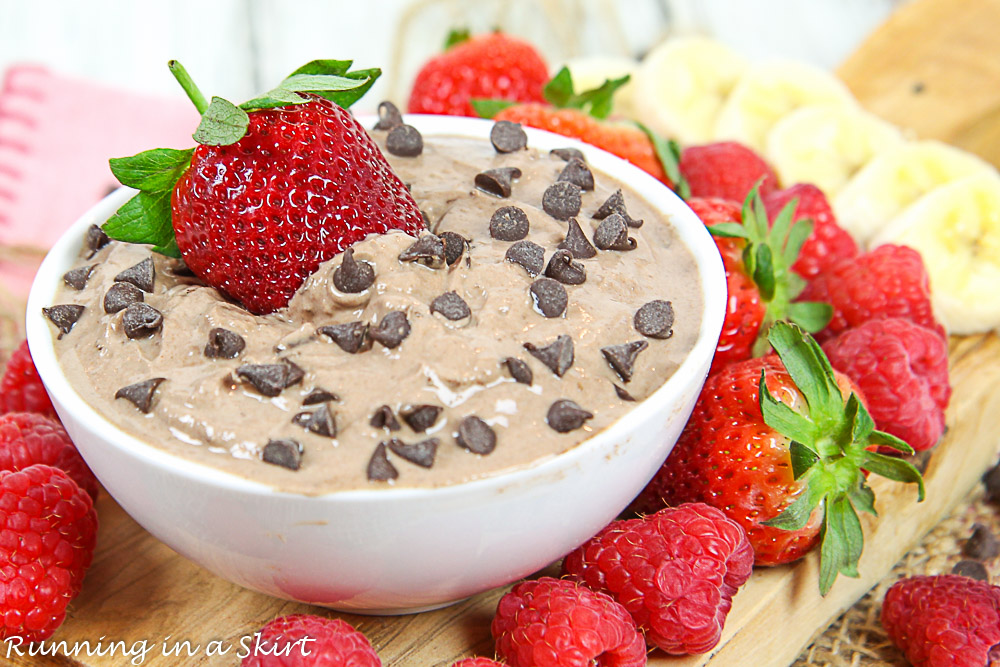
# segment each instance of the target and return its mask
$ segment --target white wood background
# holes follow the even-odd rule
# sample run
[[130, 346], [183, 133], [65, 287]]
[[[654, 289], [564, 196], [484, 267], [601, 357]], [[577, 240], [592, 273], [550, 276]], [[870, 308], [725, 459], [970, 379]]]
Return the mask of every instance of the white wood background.
[[422, 61], [438, 50], [450, 26], [466, 25], [478, 32], [500, 27], [538, 43], [554, 68], [571, 57], [603, 53], [638, 57], [669, 34], [698, 32], [718, 37], [751, 57], [790, 56], [834, 68], [900, 0], [338, 0], [0, 0], [0, 70], [19, 62], [42, 63], [62, 73], [88, 77], [137, 91], [181, 96], [164, 63], [173, 57], [183, 61], [205, 93], [241, 100], [272, 85], [297, 66], [313, 58], [353, 58], [361, 66], [380, 66], [387, 74], [361, 106], [367, 109], [386, 97], [404, 103], [412, 77]]

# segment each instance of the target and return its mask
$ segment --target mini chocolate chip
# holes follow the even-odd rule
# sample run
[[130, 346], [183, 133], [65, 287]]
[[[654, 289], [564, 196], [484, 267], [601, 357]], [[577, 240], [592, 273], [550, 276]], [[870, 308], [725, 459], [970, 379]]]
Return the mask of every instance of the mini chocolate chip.
[[628, 227], [638, 228], [642, 226], [644, 220], [634, 220], [627, 212], [622, 190], [618, 189], [611, 195], [605, 201], [592, 216], [593, 219], [602, 220], [606, 218], [613, 213], [621, 214]]
[[302, 403], [303, 406], [307, 406], [334, 401], [338, 401], [341, 399], [337, 394], [318, 387], [315, 387], [309, 394], [303, 398]]
[[302, 369], [293, 363], [286, 360], [282, 363], [270, 364], [246, 364], [239, 366], [236, 370], [236, 375], [247, 381], [255, 387], [259, 393], [271, 397], [277, 396], [286, 388], [300, 381], [304, 375]]
[[566, 235], [563, 241], [558, 244], [557, 249], [566, 250], [570, 252], [575, 259], [586, 259], [591, 258], [597, 255], [597, 251], [585, 234], [576, 219], [574, 218], [568, 221], [568, 226]]
[[142, 413], [149, 413], [154, 395], [159, 384], [165, 381], [165, 378], [157, 377], [129, 385], [118, 389], [114, 397], [116, 399], [123, 398], [134, 404]]
[[96, 225], [91, 225], [88, 229], [85, 239], [85, 245], [89, 250], [88, 258], [92, 257], [102, 248], [112, 241], [101, 228]]
[[534, 281], [529, 288], [536, 309], [545, 317], [552, 318], [561, 316], [565, 311], [568, 304], [568, 297], [565, 287], [560, 283], [552, 278], [542, 277]]
[[431, 223], [429, 216], [425, 211], [421, 210], [420, 212], [425, 228], [430, 229]]
[[624, 344], [601, 348], [602, 353], [609, 364], [616, 372], [623, 381], [627, 383], [632, 379], [635, 361], [639, 353], [648, 347], [648, 342], [644, 340], [640, 340]]
[[480, 173], [474, 177], [474, 182], [477, 188], [484, 192], [503, 198], [509, 197], [512, 190], [512, 180], [521, 177], [522, 173], [520, 169], [516, 167], [499, 167], [501, 168], [490, 169]]
[[505, 260], [517, 264], [527, 271], [528, 274], [533, 277], [541, 273], [544, 267], [544, 249], [539, 245], [531, 241], [525, 240], [515, 242], [509, 247], [505, 254]]
[[318, 328], [317, 332], [328, 337], [346, 352], [354, 354], [366, 348], [366, 335], [369, 329], [368, 325], [358, 321], [348, 323], [322, 326]]
[[150, 336], [161, 328], [163, 323], [163, 316], [158, 310], [144, 303], [133, 303], [124, 310], [121, 321], [123, 330], [129, 339], [136, 339]]
[[374, 283], [375, 277], [374, 268], [368, 262], [355, 260], [352, 247], [344, 251], [341, 265], [334, 270], [333, 280], [335, 287], [343, 293], [359, 293], [367, 289]]
[[412, 444], [407, 444], [397, 438], [392, 438], [387, 442], [388, 447], [393, 453], [410, 462], [425, 468], [431, 468], [434, 463], [438, 446], [440, 442], [438, 438], [431, 438]]
[[598, 249], [626, 251], [634, 249], [636, 245], [636, 241], [628, 236], [628, 228], [622, 215], [618, 213], [612, 213], [600, 223], [594, 233], [594, 244]]
[[487, 455], [494, 451], [496, 444], [496, 435], [492, 428], [483, 420], [475, 415], [464, 417], [460, 423], [455, 437], [458, 444], [471, 452], [482, 455]]
[[431, 313], [439, 313], [449, 320], [454, 321], [460, 320], [470, 316], [471, 311], [467, 303], [454, 291], [449, 291], [444, 293], [433, 300], [430, 305], [430, 309]]
[[526, 362], [520, 359], [513, 357], [508, 357], [503, 361], [511, 375], [517, 382], [528, 385], [533, 384], [533, 372]]
[[617, 396], [622, 400], [630, 402], [634, 402], [636, 399], [626, 390], [618, 385], [613, 383], [614, 388]]
[[990, 530], [985, 525], [976, 523], [973, 527], [973, 532], [962, 548], [962, 555], [975, 560], [986, 561], [996, 558], [1000, 553], [1000, 543]]
[[422, 136], [416, 128], [410, 125], [404, 124], [399, 124], [391, 129], [386, 138], [386, 148], [388, 152], [394, 155], [402, 157], [415, 157], [421, 154], [423, 149], [423, 141]]
[[116, 313], [135, 303], [144, 302], [144, 292], [137, 287], [130, 283], [120, 282], [115, 282], [107, 291], [103, 299], [103, 307], [106, 313]]
[[209, 330], [208, 341], [204, 349], [204, 355], [209, 358], [220, 358], [231, 359], [235, 358], [242, 352], [245, 347], [245, 339], [237, 333], [218, 327]]
[[563, 284], [576, 285], [583, 284], [586, 280], [586, 270], [583, 264], [574, 260], [571, 252], [567, 250], [557, 250], [550, 259], [545, 271], [545, 275], [558, 281]]
[[151, 258], [146, 258], [140, 262], [118, 273], [114, 278], [114, 282], [121, 282], [130, 283], [147, 293], [152, 292], [154, 288], [155, 280], [155, 268]]
[[523, 347], [533, 356], [538, 359], [555, 374], [561, 378], [572, 365], [574, 360], [574, 348], [572, 338], [567, 335], [559, 335], [555, 341], [543, 347], [538, 347], [531, 343], [524, 343]]
[[377, 326], [368, 330], [368, 336], [386, 347], [391, 349], [397, 347], [409, 334], [411, 330], [410, 324], [405, 312], [401, 311], [389, 311], [382, 319]]
[[389, 462], [386, 451], [386, 442], [380, 442], [376, 447], [369, 461], [367, 468], [367, 478], [371, 481], [386, 481], [398, 478], [398, 472], [394, 466]]
[[72, 269], [63, 275], [63, 280], [66, 285], [77, 290], [81, 290], [85, 287], [90, 276], [97, 265], [95, 264]]
[[581, 190], [578, 185], [565, 181], [558, 181], [545, 190], [542, 197], [542, 207], [544, 211], [554, 218], [561, 220], [568, 220], [579, 214], [582, 202], [581, 197]]
[[293, 417], [293, 421], [300, 426], [311, 432], [328, 437], [335, 437], [337, 433], [337, 429], [335, 417], [327, 404], [324, 404], [312, 411], [306, 411], [298, 413]]
[[167, 266], [169, 274], [170, 273], [177, 277], [195, 278], [196, 276], [183, 260], [184, 259], [175, 259], [169, 260]]
[[300, 468], [303, 451], [302, 445], [296, 441], [291, 439], [271, 439], [263, 448], [261, 454], [262, 461], [296, 471]]
[[72, 304], [62, 304], [42, 309], [44, 315], [62, 332], [59, 337], [70, 332], [85, 310], [84, 306]]
[[443, 239], [433, 234], [425, 234], [399, 254], [398, 259], [403, 262], [418, 262], [432, 268], [437, 268], [444, 266], [446, 258], [445, 245]]
[[584, 422], [594, 417], [592, 413], [585, 410], [572, 400], [561, 399], [554, 402], [547, 411], [546, 422], [552, 429], [560, 433], [566, 433], [580, 428]]
[[399, 431], [401, 427], [394, 414], [390, 406], [386, 405], [381, 405], [372, 416], [370, 420], [370, 425], [376, 428], [385, 428], [391, 431]]
[[505, 206], [496, 210], [491, 218], [489, 226], [490, 236], [496, 240], [511, 242], [523, 239], [529, 234], [529, 219], [523, 210], [515, 206]]
[[389, 130], [403, 123], [402, 115], [399, 109], [391, 102], [387, 100], [379, 103], [377, 110], [379, 120], [373, 128], [375, 130]]
[[444, 245], [445, 259], [448, 266], [454, 265], [461, 257], [468, 243], [466, 239], [454, 232], [446, 231], [439, 236]]
[[633, 320], [634, 328], [641, 334], [650, 338], [663, 339], [670, 338], [673, 334], [672, 327], [674, 320], [674, 315], [671, 302], [662, 300], [654, 300], [645, 304], [636, 311]]
[[1000, 504], [1000, 462], [987, 471], [982, 478], [983, 483], [985, 487], [985, 499], [989, 502], [996, 504]]
[[423, 432], [434, 425], [443, 409], [441, 406], [423, 404], [419, 405], [408, 406], [400, 411], [401, 418], [416, 432]]
[[587, 162], [585, 156], [579, 149], [571, 147], [567, 147], [565, 148], [558, 148], [550, 150], [550, 155], [553, 155], [567, 162], [574, 158]]
[[590, 191], [594, 190], [595, 184], [592, 172], [583, 160], [576, 158], [571, 158], [558, 176], [557, 181], [568, 182], [576, 185], [584, 191]]
[[989, 582], [989, 574], [983, 563], [971, 560], [961, 560], [952, 568], [952, 574], [971, 578], [980, 581]]
[[490, 132], [490, 139], [493, 146], [498, 153], [509, 153], [526, 148], [527, 144], [527, 136], [524, 130], [520, 124], [509, 121], [502, 120], [496, 122]]

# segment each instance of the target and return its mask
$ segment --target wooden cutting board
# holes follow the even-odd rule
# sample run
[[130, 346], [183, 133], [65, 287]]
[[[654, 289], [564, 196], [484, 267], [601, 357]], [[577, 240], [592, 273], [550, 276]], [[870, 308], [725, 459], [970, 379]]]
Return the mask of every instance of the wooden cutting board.
[[[757, 571], [736, 598], [720, 645], [709, 655], [678, 659], [653, 652], [649, 665], [787, 665], [823, 630], [885, 575], [894, 563], [969, 493], [1000, 447], [1000, 338], [993, 334], [952, 340], [951, 361], [954, 392], [948, 415], [948, 433], [930, 460], [926, 473], [928, 501], [917, 506], [913, 489], [873, 479], [882, 521], [865, 521], [866, 547], [858, 579], [840, 578], [826, 599], [818, 596], [816, 555], [790, 566]], [[98, 504], [101, 523], [98, 550], [82, 592], [53, 641], [64, 641], [72, 655], [19, 657], [0, 646], [0, 664], [105, 667], [133, 664], [155, 667], [182, 665], [234, 665], [255, 631], [274, 616], [298, 612], [338, 615], [318, 608], [286, 602], [241, 589], [197, 567], [151, 537], [104, 494]], [[839, 73], [866, 106], [921, 136], [951, 141], [1000, 164], [1000, 91], [1000, 47], [993, 34], [1000, 21], [1000, 0], [965, 0], [958, 15], [953, 0], [920, 0], [904, 6], [845, 63]], [[505, 589], [497, 589], [442, 610], [401, 617], [339, 615], [367, 635], [387, 667], [446, 667], [459, 657], [494, 654], [488, 627], [497, 601]]]

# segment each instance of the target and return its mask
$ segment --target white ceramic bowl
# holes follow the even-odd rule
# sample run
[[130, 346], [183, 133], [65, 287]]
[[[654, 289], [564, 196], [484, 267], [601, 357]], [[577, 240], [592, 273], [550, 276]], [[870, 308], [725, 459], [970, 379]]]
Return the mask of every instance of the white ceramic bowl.
[[[75, 260], [88, 226], [102, 223], [133, 193], [122, 188], [95, 206], [73, 225], [45, 258], [30, 293], [26, 329], [32, 356], [65, 427], [103, 486], [137, 522], [176, 551], [225, 579], [267, 594], [359, 613], [403, 613], [437, 607], [524, 577], [563, 556], [616, 517], [651, 478], [672, 447], [690, 413], [708, 370], [723, 321], [726, 296], [724, 272], [717, 249], [702, 223], [677, 196], [645, 172], [601, 150], [552, 134], [528, 129], [529, 145], [541, 150], [573, 145], [583, 151], [592, 166], [627, 183], [675, 226], [679, 236], [696, 257], [705, 308], [697, 345], [665, 385], [617, 422], [565, 454], [516, 471], [445, 488], [357, 490], [310, 496], [279, 492], [267, 486], [171, 455], [126, 433], [98, 413], [69, 384], [54, 356], [52, 326], [42, 315], [42, 307], [51, 305], [62, 276]], [[487, 139], [492, 122], [454, 117], [407, 116], [424, 135], [458, 135]]]

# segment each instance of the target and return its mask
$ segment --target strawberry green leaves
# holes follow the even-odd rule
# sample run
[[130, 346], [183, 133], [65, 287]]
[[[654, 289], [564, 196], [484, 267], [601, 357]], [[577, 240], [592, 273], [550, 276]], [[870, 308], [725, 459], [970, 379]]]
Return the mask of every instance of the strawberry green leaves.
[[680, 169], [681, 151], [679, 143], [673, 139], [666, 139], [655, 132], [642, 123], [636, 122], [637, 126], [646, 134], [652, 144], [657, 157], [669, 181], [674, 184], [674, 190], [678, 196], [685, 200], [689, 199], [691, 195], [689, 184]]
[[814, 339], [794, 325], [779, 321], [770, 328], [768, 339], [807, 403], [808, 410], [799, 412], [779, 401], [769, 392], [763, 371], [760, 380], [760, 407], [766, 424], [791, 440], [790, 455], [795, 478], [805, 480], [805, 491], [776, 517], [763, 523], [768, 526], [796, 531], [806, 525], [817, 511], [822, 512], [820, 559], [820, 591], [826, 595], [839, 574], [857, 578], [857, 563], [863, 549], [863, 534], [858, 511], [875, 514], [874, 495], [865, 478], [863, 470], [900, 482], [918, 484], [918, 501], [924, 498], [923, 480], [916, 468], [905, 460], [873, 451], [874, 446], [886, 446], [905, 454], [913, 451], [906, 443], [888, 434], [875, 430], [873, 420], [856, 394], [852, 393], [845, 402], [828, 359]]
[[596, 88], [578, 93], [575, 92], [572, 76], [569, 69], [564, 66], [557, 73], [543, 88], [543, 97], [555, 107], [579, 109], [598, 119], [606, 119], [612, 110], [614, 93], [631, 79], [629, 75], [614, 79], [608, 79], [602, 84]]
[[201, 121], [192, 138], [201, 145], [228, 145], [234, 143], [244, 136], [249, 126], [250, 120], [246, 112], [223, 98], [213, 97], [208, 107], [202, 116]]

